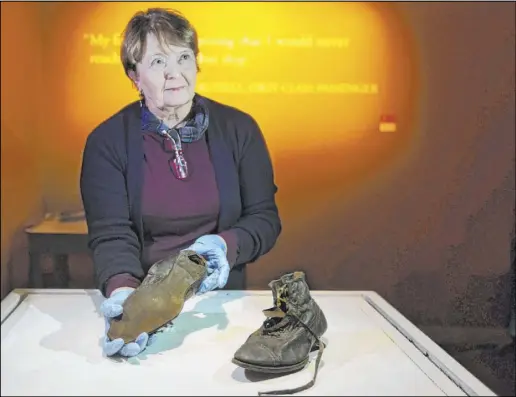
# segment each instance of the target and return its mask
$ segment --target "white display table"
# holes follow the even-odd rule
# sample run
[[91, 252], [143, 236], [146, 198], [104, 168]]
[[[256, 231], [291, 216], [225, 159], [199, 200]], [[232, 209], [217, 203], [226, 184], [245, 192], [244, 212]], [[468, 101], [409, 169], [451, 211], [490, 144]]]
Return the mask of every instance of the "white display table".
[[[101, 350], [104, 322], [98, 309], [103, 298], [98, 290], [14, 290], [1, 303], [1, 395], [68, 395], [140, 396], [149, 395], [179, 396], [184, 395], [256, 395], [260, 391], [297, 387], [312, 378], [315, 354], [306, 369], [297, 373], [279, 377], [252, 374], [231, 363], [234, 352], [265, 319], [262, 310], [272, 305], [271, 291], [217, 291], [189, 300], [172, 328], [160, 334], [156, 342], [138, 357], [125, 360], [104, 357]], [[395, 395], [399, 396], [478, 395], [496, 395], [374, 292], [352, 292], [312, 291], [312, 295], [325, 313], [330, 327], [322, 339], [327, 342], [315, 386], [297, 395]]]

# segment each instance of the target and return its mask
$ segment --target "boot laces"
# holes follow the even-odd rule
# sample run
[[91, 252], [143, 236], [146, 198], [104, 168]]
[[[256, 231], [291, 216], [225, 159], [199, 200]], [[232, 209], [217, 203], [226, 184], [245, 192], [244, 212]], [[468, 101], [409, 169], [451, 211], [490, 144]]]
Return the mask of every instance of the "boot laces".
[[263, 392], [258, 392], [258, 396], [267, 395], [275, 395], [294, 394], [311, 388], [315, 383], [320, 363], [325, 345], [310, 327], [301, 320], [288, 304], [288, 292], [287, 285], [283, 285], [278, 289], [276, 301], [274, 307], [270, 309], [264, 310], [264, 314], [269, 315], [263, 324], [263, 332], [269, 336], [273, 336], [281, 334], [291, 329], [298, 323], [306, 329], [314, 338], [319, 348], [315, 364], [313, 379], [306, 384], [296, 388]]

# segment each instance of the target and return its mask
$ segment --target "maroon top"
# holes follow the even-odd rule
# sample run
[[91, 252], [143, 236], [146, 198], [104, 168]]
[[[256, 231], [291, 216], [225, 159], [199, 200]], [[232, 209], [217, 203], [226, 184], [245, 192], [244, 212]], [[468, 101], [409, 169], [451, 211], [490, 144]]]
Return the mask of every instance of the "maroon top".
[[[163, 137], [151, 132], [143, 132], [144, 160], [144, 179], [142, 197], [142, 212], [144, 236], [144, 245], [142, 255], [142, 265], [145, 272], [156, 262], [168, 256], [176, 254], [180, 250], [186, 248], [202, 235], [216, 233], [219, 210], [219, 194], [213, 166], [211, 161], [205, 136], [197, 141], [182, 144], [189, 171], [188, 179], [183, 181], [177, 179], [170, 169], [169, 161], [173, 156], [173, 152]], [[141, 281], [126, 272], [109, 278], [105, 291], [108, 297], [114, 289], [122, 287], [138, 287]], [[237, 250], [236, 235], [229, 231], [218, 234], [225, 239], [228, 249], [228, 260], [232, 266], [236, 260]]]

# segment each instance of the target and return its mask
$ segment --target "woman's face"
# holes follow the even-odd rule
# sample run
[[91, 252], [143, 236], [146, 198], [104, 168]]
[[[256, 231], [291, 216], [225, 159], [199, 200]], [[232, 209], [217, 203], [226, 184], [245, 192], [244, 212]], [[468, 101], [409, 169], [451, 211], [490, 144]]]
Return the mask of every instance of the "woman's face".
[[195, 89], [197, 73], [197, 67], [194, 53], [190, 48], [171, 45], [164, 48], [161, 47], [154, 34], [147, 35], [146, 48], [142, 61], [136, 67], [136, 74], [131, 77], [140, 91], [143, 91], [146, 103], [151, 106], [162, 110], [175, 108], [189, 103], [192, 99], [195, 93]]

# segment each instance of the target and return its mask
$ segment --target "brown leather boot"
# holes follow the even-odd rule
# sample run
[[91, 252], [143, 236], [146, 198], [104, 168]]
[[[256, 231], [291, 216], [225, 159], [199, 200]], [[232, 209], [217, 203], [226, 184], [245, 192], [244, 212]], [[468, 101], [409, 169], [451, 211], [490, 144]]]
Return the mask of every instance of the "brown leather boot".
[[268, 285], [272, 290], [274, 302], [274, 307], [263, 311], [267, 318], [260, 328], [248, 337], [247, 341], [236, 351], [232, 362], [243, 368], [257, 372], [272, 373], [288, 373], [304, 368], [308, 362], [310, 352], [319, 349], [314, 376], [311, 382], [304, 386], [294, 389], [259, 393], [259, 395], [272, 394], [291, 394], [310, 388], [315, 382], [318, 369], [324, 346], [320, 339], [327, 329], [327, 321], [321, 309], [310, 295], [304, 272], [295, 272], [284, 275], [278, 280], [273, 281]]
[[206, 269], [205, 260], [193, 251], [185, 250], [176, 255], [165, 259], [154, 264], [140, 286], [127, 298], [123, 305], [123, 313], [120, 319], [113, 319], [107, 334], [110, 339], [122, 338], [125, 344], [134, 341], [142, 332], [153, 333], [179, 315], [186, 300], [195, 295], [202, 281], [206, 275]]

